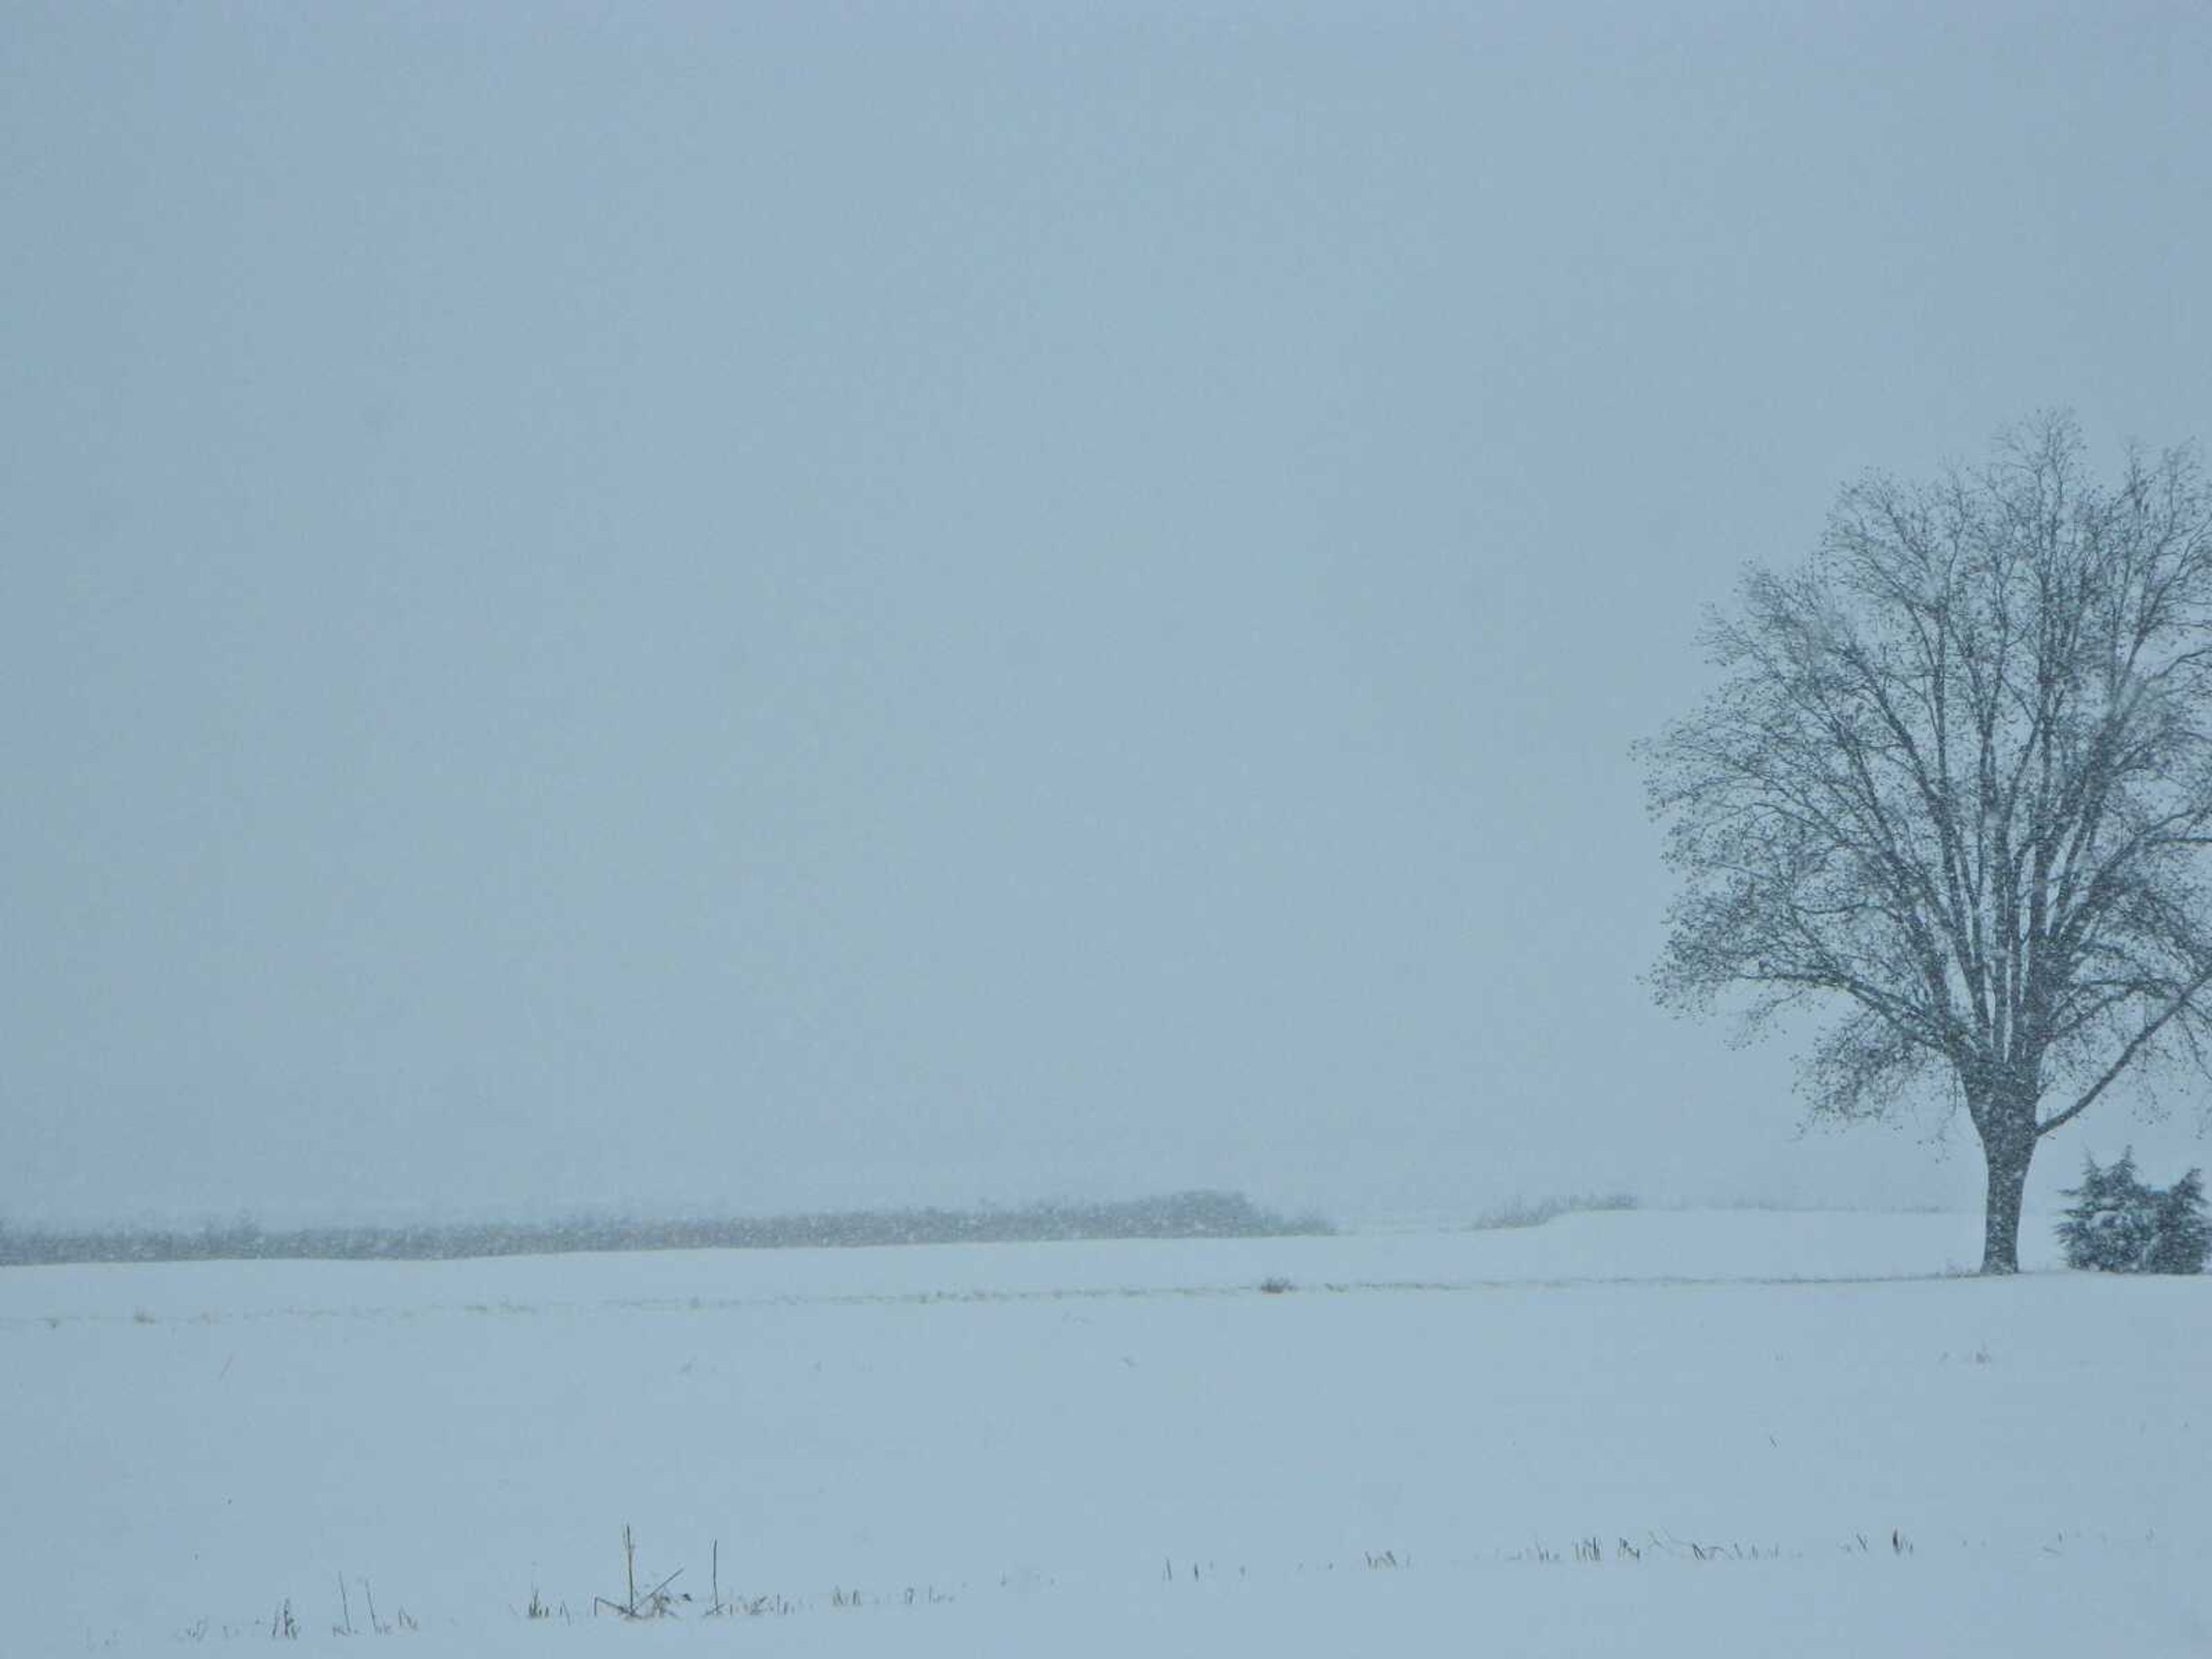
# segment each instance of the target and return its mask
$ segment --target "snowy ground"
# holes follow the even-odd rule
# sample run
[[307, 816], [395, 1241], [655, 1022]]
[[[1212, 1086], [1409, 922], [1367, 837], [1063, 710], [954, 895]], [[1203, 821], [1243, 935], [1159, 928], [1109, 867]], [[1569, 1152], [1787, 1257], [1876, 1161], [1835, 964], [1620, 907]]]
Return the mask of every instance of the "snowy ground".
[[[1127, 1656], [1174, 1654], [2212, 1654], [2212, 1280], [2113, 1280], [2042, 1270], [2002, 1283], [1943, 1276], [1979, 1255], [1973, 1217], [1644, 1212], [1565, 1218], [1531, 1231], [1257, 1241], [645, 1255], [449, 1263], [221, 1263], [0, 1270], [0, 1652], [35, 1656], [264, 1644], [288, 1597], [303, 1651], [506, 1656], [694, 1653]], [[625, 1522], [648, 1583], [679, 1568], [680, 1618], [638, 1627], [592, 1611], [594, 1595], [621, 1595]], [[725, 1597], [757, 1598], [758, 1613], [704, 1620], [714, 1540]], [[2041, 1221], [2031, 1223], [2031, 1265], [2050, 1267]], [[356, 1635], [338, 1638], [343, 1576]], [[554, 1616], [525, 1618], [534, 1587]]]

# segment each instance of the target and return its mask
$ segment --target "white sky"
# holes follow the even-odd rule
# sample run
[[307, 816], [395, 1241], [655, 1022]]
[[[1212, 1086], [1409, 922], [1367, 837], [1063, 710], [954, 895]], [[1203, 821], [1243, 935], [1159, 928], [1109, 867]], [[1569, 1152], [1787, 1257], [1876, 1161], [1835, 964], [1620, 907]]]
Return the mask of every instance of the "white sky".
[[[1475, 1207], [1515, 1190], [1627, 1185], [1652, 1197], [1928, 1202], [1978, 1195], [1970, 1135], [1931, 1167], [1925, 1127], [1798, 1137], [1785, 1045], [1749, 1052], [1653, 1011], [1641, 986], [1669, 891], [1628, 751], [1706, 684], [1692, 635], [1743, 562], [1798, 556], [1848, 475], [1978, 456], [1995, 428], [2044, 404], [2072, 405], [2095, 443], [2212, 437], [2212, 9], [2201, 5], [1736, 7], [91, 7], [12, 3], [0, 27], [0, 1214], [536, 1212], [582, 1204], [754, 1210], [1227, 1186], [1343, 1212]], [[2174, 1161], [2207, 1158], [2191, 1100], [2161, 1128], [2105, 1109], [2044, 1152], [2039, 1190], [2129, 1139]]]

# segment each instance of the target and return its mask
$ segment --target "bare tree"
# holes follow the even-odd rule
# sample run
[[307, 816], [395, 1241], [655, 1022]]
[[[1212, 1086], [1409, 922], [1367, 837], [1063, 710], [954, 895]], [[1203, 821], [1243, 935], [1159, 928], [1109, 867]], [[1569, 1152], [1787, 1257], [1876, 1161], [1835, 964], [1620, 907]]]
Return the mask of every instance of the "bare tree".
[[1747, 1036], [1801, 1006], [1832, 1017], [1804, 1058], [1801, 1082], [1815, 1115], [1877, 1118], [1930, 1085], [1965, 1107], [1987, 1159], [1984, 1273], [2016, 1272], [2021, 1200], [2035, 1146], [2124, 1083], [2139, 1089], [2161, 1064], [2205, 1065], [2212, 1022], [2212, 922], [2203, 854], [2212, 837], [2212, 499], [2193, 450], [2131, 453], [2115, 484], [2090, 479], [2071, 418], [2047, 415], [2006, 434], [1989, 465], [1916, 485], [1875, 476], [1843, 490], [1814, 556], [1795, 572], [1747, 571], [1733, 611], [1710, 615], [1705, 638], [1724, 681], [1706, 705], [1643, 748], [1652, 812], [1668, 826], [1667, 861], [1683, 880], [1653, 986], [1662, 1005], [1704, 1011], [1726, 992], [1742, 993]]

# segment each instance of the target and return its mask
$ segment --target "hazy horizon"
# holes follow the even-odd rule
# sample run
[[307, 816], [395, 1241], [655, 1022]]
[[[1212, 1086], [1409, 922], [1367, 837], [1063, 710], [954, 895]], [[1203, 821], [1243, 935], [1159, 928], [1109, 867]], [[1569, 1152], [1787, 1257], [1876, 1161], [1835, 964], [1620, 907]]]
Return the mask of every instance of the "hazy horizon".
[[[1801, 1133], [1786, 1041], [1735, 1050], [1727, 1024], [1667, 1018], [1641, 987], [1671, 891], [1630, 750], [1707, 686], [1695, 632], [1742, 567], [1808, 551], [1839, 485], [1869, 466], [1923, 477], [2040, 407], [2074, 409], [2104, 471], [2125, 441], [2212, 443], [2212, 128], [2203, 118], [2212, 13], [2202, 6], [1384, 8], [108, 9], [20, 3], [0, 16], [0, 1218], [798, 1212], [1232, 1188], [1279, 1208], [1472, 1214], [1510, 1195], [1626, 1188], [1649, 1201], [1971, 1206], [1982, 1169], [1963, 1124]], [[2104, 1105], [2041, 1150], [2031, 1203], [2131, 1141], [2154, 1173], [2208, 1161], [2200, 1091], [2155, 1124]]]

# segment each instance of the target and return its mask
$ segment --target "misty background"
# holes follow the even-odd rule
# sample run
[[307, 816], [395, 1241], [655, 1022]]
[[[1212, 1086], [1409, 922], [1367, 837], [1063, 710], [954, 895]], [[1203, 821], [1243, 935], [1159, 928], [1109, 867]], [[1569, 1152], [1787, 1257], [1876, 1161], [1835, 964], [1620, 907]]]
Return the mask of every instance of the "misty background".
[[[1786, 1042], [1735, 1052], [1725, 1024], [1669, 1019], [1643, 989], [1671, 891], [1630, 750], [1711, 684], [1693, 635], [1744, 562], [1801, 556], [1841, 483], [1868, 466], [1923, 476], [2040, 405], [2073, 407], [2106, 471], [2124, 441], [2212, 440], [2212, 11], [2202, 6], [1206, 6], [102, 8], [19, 3], [0, 16], [0, 1212], [15, 1219], [777, 1210], [1228, 1188], [1342, 1217], [1474, 1211], [1509, 1194], [1626, 1186], [1652, 1201], [1972, 1205], [1981, 1164], [1964, 1126], [1801, 1132]], [[2158, 1125], [2103, 1106], [2043, 1148], [2031, 1201], [2132, 1139], [2149, 1171], [2207, 1159], [2203, 1098], [2182, 1091]]]

